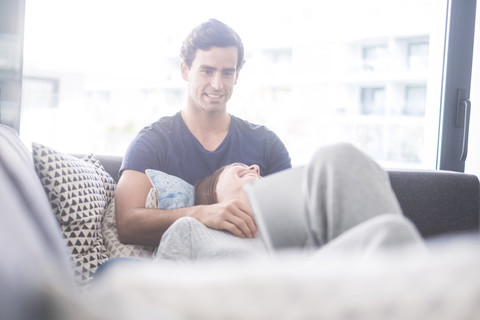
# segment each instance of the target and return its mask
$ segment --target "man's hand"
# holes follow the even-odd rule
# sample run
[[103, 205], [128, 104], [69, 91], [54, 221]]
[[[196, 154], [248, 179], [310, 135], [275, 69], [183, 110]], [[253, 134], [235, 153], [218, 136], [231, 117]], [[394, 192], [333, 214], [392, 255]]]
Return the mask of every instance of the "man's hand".
[[247, 199], [237, 200], [226, 200], [216, 204], [197, 206], [169, 210], [145, 209], [145, 199], [152, 186], [146, 174], [130, 170], [124, 170], [116, 189], [115, 196], [115, 203], [117, 227], [119, 238], [123, 243], [153, 245], [158, 245], [161, 237], [168, 227], [179, 218], [185, 216], [190, 216], [198, 220], [208, 227], [219, 230], [226, 230], [237, 236], [249, 238], [256, 236], [257, 228]]
[[191, 216], [195, 218], [211, 229], [226, 230], [239, 237], [248, 238], [254, 238], [257, 232], [257, 228], [249, 204], [242, 201], [238, 200], [230, 200], [219, 203], [210, 205], [197, 206], [199, 210], [192, 212]]

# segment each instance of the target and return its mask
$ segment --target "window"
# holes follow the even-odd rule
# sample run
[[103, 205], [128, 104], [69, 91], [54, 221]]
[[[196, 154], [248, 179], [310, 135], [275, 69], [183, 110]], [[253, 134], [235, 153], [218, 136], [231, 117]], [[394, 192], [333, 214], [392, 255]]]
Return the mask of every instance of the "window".
[[[229, 4], [213, 0], [200, 3], [184, 0], [169, 4], [169, 11], [162, 2], [147, 0], [132, 1], [90, 0], [82, 1], [64, 0], [26, 0], [24, 63], [25, 79], [55, 79], [56, 84], [36, 83], [25, 86], [24, 97], [29, 97], [40, 87], [44, 87], [43, 106], [57, 104], [45, 113], [34, 115], [40, 127], [29, 124], [22, 127], [21, 136], [26, 142], [44, 137], [44, 143], [65, 151], [123, 154], [128, 144], [142, 127], [162, 116], [171, 114], [181, 109], [185, 100], [185, 84], [180, 75], [178, 52], [182, 41], [189, 31], [200, 22], [215, 17], [232, 26], [242, 36], [246, 51], [246, 63], [229, 106], [229, 111], [252, 122], [263, 123], [275, 131], [288, 146], [294, 165], [305, 163], [317, 146], [340, 141], [349, 141], [362, 148], [385, 166], [422, 167], [434, 168], [437, 164], [437, 144], [442, 148], [438, 135], [441, 115], [443, 75], [445, 39], [445, 17], [450, 14], [456, 23], [463, 23], [463, 18], [455, 16], [450, 4], [462, 6], [467, 5], [457, 0], [433, 0], [377, 1], [335, 0], [284, 2], [272, 1], [250, 2], [258, 8], [252, 12], [248, 2], [233, 13]], [[22, 113], [22, 122], [33, 118], [33, 108], [25, 108]], [[273, 4], [276, 11], [266, 16]]]

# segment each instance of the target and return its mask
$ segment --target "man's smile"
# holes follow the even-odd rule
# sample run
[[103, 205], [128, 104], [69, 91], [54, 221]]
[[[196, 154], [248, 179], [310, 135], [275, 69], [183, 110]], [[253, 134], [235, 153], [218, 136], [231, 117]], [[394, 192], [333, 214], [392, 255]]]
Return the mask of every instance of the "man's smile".
[[224, 96], [223, 95], [223, 94], [206, 93], [205, 93], [206, 96], [213, 99], [218, 99]]

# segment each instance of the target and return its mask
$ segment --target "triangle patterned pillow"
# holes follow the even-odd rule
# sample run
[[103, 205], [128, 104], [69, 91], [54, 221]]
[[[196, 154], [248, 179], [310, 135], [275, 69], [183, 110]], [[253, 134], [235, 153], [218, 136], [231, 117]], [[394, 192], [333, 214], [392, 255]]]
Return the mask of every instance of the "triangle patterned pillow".
[[[158, 247], [154, 246], [131, 244], [124, 244], [120, 242], [117, 230], [115, 212], [115, 201], [111, 201], [106, 210], [103, 222], [102, 223], [102, 236], [104, 240], [105, 247], [110, 258], [129, 257], [151, 259], [155, 250]], [[152, 187], [146, 200], [146, 208], [156, 208], [156, 198], [152, 198], [155, 194], [154, 190]]]
[[108, 255], [103, 243], [101, 231], [101, 224], [106, 207], [113, 198], [116, 184], [97, 159], [92, 155], [80, 159], [67, 154], [60, 153], [48, 147], [34, 142], [32, 146], [32, 152], [35, 168], [49, 200], [54, 214], [58, 221], [66, 243], [71, 255], [76, 278], [81, 285], [88, 284], [99, 265], [109, 259]]

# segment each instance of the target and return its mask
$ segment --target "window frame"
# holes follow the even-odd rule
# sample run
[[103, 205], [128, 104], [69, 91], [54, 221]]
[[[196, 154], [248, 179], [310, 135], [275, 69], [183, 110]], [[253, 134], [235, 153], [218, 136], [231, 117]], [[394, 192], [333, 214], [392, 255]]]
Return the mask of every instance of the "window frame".
[[[437, 152], [437, 169], [464, 172], [465, 168], [465, 159], [462, 159], [462, 154], [467, 151], [468, 144], [468, 113], [466, 119], [460, 117], [465, 117], [465, 113], [460, 112], [462, 108], [467, 107], [470, 97], [470, 90], [472, 71], [473, 49], [476, 7], [476, 0], [448, 0], [447, 5], [444, 51], [444, 59], [440, 113]], [[463, 142], [467, 143], [465, 147]]]
[[21, 102], [22, 90], [23, 64], [24, 21], [25, 17], [25, 0], [2, 0], [0, 14], [0, 34], [9, 40], [9, 50], [12, 56], [9, 59], [12, 65], [10, 69], [0, 69], [0, 123], [12, 127], [18, 132], [20, 127]]

